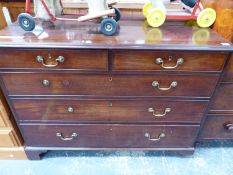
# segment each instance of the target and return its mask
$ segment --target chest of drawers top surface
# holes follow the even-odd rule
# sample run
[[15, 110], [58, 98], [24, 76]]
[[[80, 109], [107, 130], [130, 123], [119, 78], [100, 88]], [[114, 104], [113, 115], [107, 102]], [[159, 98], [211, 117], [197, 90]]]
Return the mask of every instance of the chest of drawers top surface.
[[33, 32], [25, 32], [16, 24], [9, 27], [1, 31], [0, 32], [0, 47], [38, 48], [78, 48], [101, 49], [130, 49], [175, 50], [211, 50], [215, 51], [220, 50], [233, 50], [232, 45], [215, 32], [210, 29], [206, 29], [188, 26], [186, 26], [182, 23], [174, 24], [169, 22], [160, 28], [152, 28], [146, 25], [143, 20], [131, 19], [133, 20], [124, 20], [120, 21], [120, 26], [121, 26], [119, 34], [106, 37], [98, 31], [99, 24], [84, 22], [86, 23], [63, 22], [55, 21], [54, 24], [48, 23], [49, 24], [39, 22], [36, 28]]

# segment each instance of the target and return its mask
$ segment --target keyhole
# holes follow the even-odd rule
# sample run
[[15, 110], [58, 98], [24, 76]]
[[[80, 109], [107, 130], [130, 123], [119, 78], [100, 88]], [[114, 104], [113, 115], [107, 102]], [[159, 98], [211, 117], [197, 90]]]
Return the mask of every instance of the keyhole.
[[172, 56], [169, 56], [169, 59], [167, 60], [172, 61], [173, 57], [172, 59]]
[[51, 59], [52, 59], [52, 58], [51, 54], [48, 54], [48, 58]]
[[109, 102], [109, 107], [112, 107], [113, 106], [112, 102]]

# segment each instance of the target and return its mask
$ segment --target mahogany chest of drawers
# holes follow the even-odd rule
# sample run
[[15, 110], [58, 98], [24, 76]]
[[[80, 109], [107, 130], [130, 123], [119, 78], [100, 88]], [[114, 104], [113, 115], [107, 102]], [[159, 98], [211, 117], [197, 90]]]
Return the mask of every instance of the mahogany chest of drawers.
[[[40, 26], [32, 33], [25, 33], [14, 25], [0, 32], [1, 41], [0, 48], [0, 66], [1, 86], [10, 106], [25, 142], [27, 155], [31, 159], [39, 159], [39, 154], [48, 150], [62, 150], [67, 149], [78, 150], [121, 149], [164, 150], [169, 150], [184, 154], [190, 154], [194, 151], [195, 143], [202, 130], [213, 94], [223, 74], [224, 67], [233, 49], [231, 45], [209, 29], [194, 29], [188, 26], [180, 25], [167, 25], [160, 29], [154, 29], [142, 25], [142, 20], [121, 21], [121, 30], [118, 36], [107, 37], [99, 34], [96, 25], [91, 23], [73, 24], [68, 22], [64, 24], [57, 22], [55, 26], [47, 25], [44, 29]], [[164, 35], [158, 38], [158, 32]], [[202, 38], [207, 33], [209, 38]], [[206, 128], [204, 132], [210, 132]]]

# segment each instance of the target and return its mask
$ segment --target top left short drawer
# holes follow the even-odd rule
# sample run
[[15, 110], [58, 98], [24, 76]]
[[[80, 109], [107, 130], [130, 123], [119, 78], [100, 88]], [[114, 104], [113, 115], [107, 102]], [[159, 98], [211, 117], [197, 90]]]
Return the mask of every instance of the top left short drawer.
[[43, 50], [37, 49], [38, 50], [6, 49], [0, 49], [0, 69], [37, 69], [60, 70], [75, 70], [98, 71], [102, 71], [107, 70], [108, 60], [108, 52], [104, 50], [68, 50], [58, 49], [60, 50], [52, 49], [47, 49]]

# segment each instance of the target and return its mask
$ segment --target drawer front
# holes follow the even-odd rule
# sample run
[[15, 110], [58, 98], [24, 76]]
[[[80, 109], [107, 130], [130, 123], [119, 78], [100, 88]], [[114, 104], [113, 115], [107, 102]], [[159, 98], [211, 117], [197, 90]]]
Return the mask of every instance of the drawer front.
[[199, 138], [202, 139], [233, 139], [233, 116], [231, 115], [215, 115], [209, 115], [207, 118], [206, 122], [205, 122], [203, 130], [202, 130]]
[[158, 75], [145, 76], [139, 75], [123, 75], [125, 76], [116, 75], [112, 76], [112, 81], [110, 81], [108, 75], [90, 75], [68, 74], [3, 74], [2, 76], [5, 85], [10, 95], [78, 95], [101, 96], [164, 96], [162, 97], [183, 96], [210, 97], [212, 94], [218, 80], [218, 76], [213, 75], [209, 76], [180, 76], [168, 75], [164, 76]]
[[226, 112], [230, 112], [233, 113], [233, 84], [227, 83], [222, 83], [218, 89], [214, 97], [211, 102], [210, 111], [220, 112], [222, 111]]
[[55, 49], [47, 50], [20, 50], [0, 49], [0, 69], [26, 69], [30, 68], [37, 69], [47, 69], [51, 70], [58, 69], [69, 69], [92, 70], [107, 70], [108, 58], [107, 51], [95, 50], [78, 50], [80, 51], [72, 50], [53, 50]]
[[145, 126], [141, 125], [58, 125], [54, 126], [50, 125], [24, 125], [21, 126], [24, 133], [24, 139], [27, 146], [70, 147], [103, 148], [128, 148], [132, 147], [137, 148], [169, 147], [193, 147], [193, 142], [198, 130], [198, 126], [193, 125], [187, 126], [157, 126], [149, 125]]
[[0, 147], [14, 147], [19, 146], [19, 144], [17, 140], [14, 132], [10, 130], [6, 130], [8, 129], [4, 130], [0, 130]]
[[171, 122], [185, 122], [198, 123], [200, 122], [207, 104], [207, 101], [181, 101], [149, 100], [142, 100], [138, 101], [134, 100], [78, 100], [71, 99], [69, 100], [61, 99], [39, 99], [35, 100], [31, 99], [13, 99], [12, 102], [17, 115], [18, 120], [21, 122], [32, 121], [47, 122], [51, 122], [55, 121], [60, 122], [80, 122], [107, 123], [124, 122], [139, 123], [164, 122], [162, 121]]
[[233, 82], [233, 53], [232, 55], [229, 62], [228, 62], [224, 76], [223, 81], [226, 82]]
[[226, 53], [211, 53], [189, 52], [175, 52], [141, 51], [118, 51], [114, 53], [113, 70], [127, 70], [131, 71], [135, 70], [142, 71], [154, 71], [167, 70], [190, 71], [222, 71], [226, 58]]
[[14, 160], [18, 159], [16, 160], [22, 160], [27, 159], [27, 157], [24, 151], [24, 148], [15, 148], [9, 149], [10, 148], [6, 149], [0, 149], [0, 159], [5, 159]]

